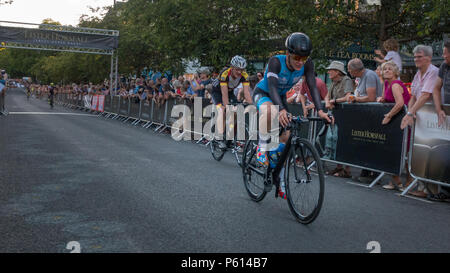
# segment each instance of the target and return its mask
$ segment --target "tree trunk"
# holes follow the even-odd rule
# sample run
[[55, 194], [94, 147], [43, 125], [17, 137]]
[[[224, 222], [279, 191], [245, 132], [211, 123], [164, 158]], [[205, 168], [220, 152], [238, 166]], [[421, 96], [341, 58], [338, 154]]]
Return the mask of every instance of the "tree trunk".
[[383, 46], [383, 42], [388, 39], [387, 35], [386, 26], [387, 22], [386, 21], [386, 17], [388, 6], [388, 2], [387, 4], [386, 1], [381, 0], [380, 13], [380, 20], [379, 39], [379, 45], [381, 49]]

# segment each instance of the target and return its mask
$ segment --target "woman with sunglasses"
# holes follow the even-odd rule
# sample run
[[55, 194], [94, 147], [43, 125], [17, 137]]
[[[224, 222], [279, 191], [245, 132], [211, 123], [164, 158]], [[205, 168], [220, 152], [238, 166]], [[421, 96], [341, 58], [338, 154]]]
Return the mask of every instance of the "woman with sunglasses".
[[[280, 137], [280, 143], [277, 148], [276, 145], [270, 145], [271, 120], [279, 114], [279, 121], [282, 127], [286, 127], [290, 121], [287, 111], [286, 93], [305, 75], [305, 79], [308, 87], [311, 92], [312, 99], [319, 116], [331, 123], [331, 121], [327, 114], [323, 110], [320, 99], [320, 94], [316, 86], [314, 66], [312, 61], [309, 57], [312, 50], [312, 44], [310, 39], [306, 34], [299, 32], [295, 32], [288, 36], [285, 43], [287, 50], [287, 55], [277, 55], [270, 58], [264, 74], [264, 77], [256, 86], [253, 96], [253, 101], [259, 112], [259, 144], [257, 149], [258, 157], [258, 162], [264, 165], [269, 165], [268, 157], [265, 151], [269, 151], [269, 157], [272, 159], [270, 165], [277, 165], [277, 155], [283, 151], [285, 144], [289, 137], [289, 131], [284, 131]], [[281, 180], [279, 196], [286, 198], [285, 193], [284, 184]], [[278, 175], [274, 173], [273, 177], [283, 177], [284, 167]], [[271, 109], [273, 104], [278, 106], [278, 111]]]

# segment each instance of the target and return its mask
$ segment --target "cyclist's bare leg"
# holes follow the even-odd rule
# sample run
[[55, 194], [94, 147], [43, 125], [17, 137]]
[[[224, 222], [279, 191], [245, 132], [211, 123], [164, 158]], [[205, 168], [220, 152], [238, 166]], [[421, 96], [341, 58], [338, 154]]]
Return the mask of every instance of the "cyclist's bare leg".
[[217, 108], [217, 129], [218, 135], [222, 137], [218, 139], [223, 139], [224, 141], [225, 137], [224, 133], [225, 129], [225, 107], [222, 105], [218, 105], [216, 106]]
[[264, 145], [264, 143], [269, 143], [270, 141], [270, 133], [272, 129], [272, 120], [277, 117], [278, 113], [278, 110], [274, 107], [272, 102], [268, 101], [269, 102], [264, 102], [259, 108], [259, 131], [260, 145], [262, 150], [269, 150], [277, 147], [273, 145]]
[[[272, 120], [277, 117], [278, 113], [278, 111], [275, 107], [270, 107], [274, 104], [271, 102], [264, 102], [260, 107], [259, 127], [260, 137], [264, 140], [268, 140], [270, 137], [270, 133], [272, 129], [271, 127]], [[284, 143], [285, 145], [288, 140], [290, 135], [290, 131], [285, 131], [280, 135], [279, 142], [280, 143]], [[270, 148], [277, 148], [277, 146], [273, 147]]]

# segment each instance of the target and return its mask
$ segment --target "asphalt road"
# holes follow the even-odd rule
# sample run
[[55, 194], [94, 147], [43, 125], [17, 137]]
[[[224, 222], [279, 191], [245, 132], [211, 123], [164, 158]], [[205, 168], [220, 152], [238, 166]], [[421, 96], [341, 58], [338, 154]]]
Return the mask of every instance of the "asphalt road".
[[327, 177], [325, 199], [321, 213], [314, 223], [307, 226], [297, 223], [291, 214], [285, 201], [274, 198], [272, 192], [260, 203], [251, 202], [243, 186], [241, 173], [230, 153], [220, 162], [215, 161], [206, 147], [189, 142], [176, 142], [168, 135], [106, 119], [58, 106], [51, 110], [46, 101], [33, 98], [28, 101], [24, 93], [16, 90], [9, 93], [5, 102], [10, 115], [0, 117], [0, 252], [71, 252], [65, 247], [74, 240], [80, 244], [82, 252], [184, 252], [191, 253], [256, 252], [260, 253], [311, 252], [369, 252], [366, 245], [371, 241], [379, 242], [382, 252], [450, 252], [450, 204], [400, 197], [397, 192], [385, 190], [379, 186], [369, 189], [354, 185], [347, 179]]

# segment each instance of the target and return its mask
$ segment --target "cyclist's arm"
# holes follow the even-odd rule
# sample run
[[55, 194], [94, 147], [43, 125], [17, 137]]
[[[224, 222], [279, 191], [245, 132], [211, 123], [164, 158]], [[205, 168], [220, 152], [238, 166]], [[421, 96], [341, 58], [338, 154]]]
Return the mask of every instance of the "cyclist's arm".
[[279, 94], [278, 85], [278, 75], [281, 70], [281, 64], [278, 58], [273, 57], [269, 60], [267, 77], [268, 83], [269, 95], [274, 105], [278, 105], [279, 109], [279, 119], [280, 123], [283, 127], [287, 126], [290, 120], [287, 114], [287, 109], [284, 108], [284, 104]]
[[220, 87], [222, 94], [222, 101], [224, 106], [228, 105], [229, 101], [228, 94], [228, 84], [226, 83], [220, 83]]
[[249, 85], [244, 85], [243, 89], [245, 101], [250, 104], [254, 103], [252, 101], [252, 99], [250, 94]]
[[273, 57], [269, 60], [268, 67], [267, 78], [268, 82], [269, 94], [272, 101], [274, 105], [278, 105], [279, 107], [279, 111], [280, 111], [284, 109], [284, 105], [280, 96], [278, 92], [278, 74], [280, 73], [281, 69], [281, 64], [278, 58]]
[[317, 111], [323, 110], [323, 108], [321, 104], [321, 99], [320, 94], [317, 88], [316, 83], [314, 68], [314, 65], [311, 59], [307, 59], [309, 60], [305, 63], [304, 73], [305, 73], [306, 82], [311, 94], [312, 100]]
[[320, 94], [317, 88], [316, 83], [314, 68], [314, 65], [311, 59], [310, 59], [306, 62], [305, 67], [305, 74], [306, 82], [309, 88], [314, 106], [317, 111], [319, 117], [325, 120], [329, 123], [335, 124], [334, 123], [334, 118], [332, 117], [330, 118], [326, 112], [325, 112], [323, 107], [322, 107]]

